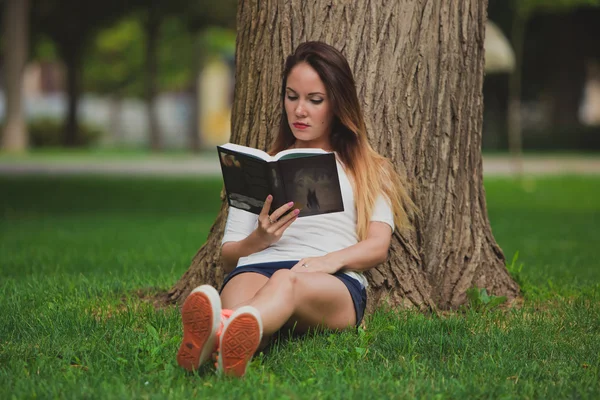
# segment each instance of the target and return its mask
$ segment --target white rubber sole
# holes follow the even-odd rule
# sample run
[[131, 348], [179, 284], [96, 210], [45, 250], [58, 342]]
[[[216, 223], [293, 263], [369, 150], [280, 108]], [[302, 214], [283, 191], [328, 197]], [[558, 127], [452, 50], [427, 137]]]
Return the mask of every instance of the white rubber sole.
[[177, 354], [177, 361], [179, 365], [189, 371], [196, 370], [205, 362], [210, 358], [215, 346], [217, 338], [216, 334], [220, 326], [221, 320], [221, 302], [219, 294], [211, 285], [203, 285], [194, 289], [186, 299], [182, 307], [183, 339], [179, 350]]
[[249, 363], [260, 344], [262, 337], [263, 329], [261, 316], [257, 309], [251, 306], [245, 306], [236, 310], [225, 323], [223, 330], [220, 336], [219, 355], [217, 365], [217, 373], [223, 375], [240, 377], [244, 375]]

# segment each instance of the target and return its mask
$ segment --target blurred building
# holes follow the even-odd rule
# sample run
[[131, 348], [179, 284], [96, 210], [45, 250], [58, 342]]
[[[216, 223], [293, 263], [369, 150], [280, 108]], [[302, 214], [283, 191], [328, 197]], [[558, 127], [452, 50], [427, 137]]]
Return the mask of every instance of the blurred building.
[[233, 99], [233, 65], [222, 58], [218, 58], [208, 62], [201, 73], [198, 81], [199, 87], [199, 119], [198, 123], [200, 132], [201, 142], [204, 147], [209, 147], [228, 142], [231, 134], [231, 107]]
[[587, 82], [584, 91], [584, 99], [582, 104], [580, 117], [582, 122], [587, 125], [600, 126], [600, 62], [589, 62], [587, 66]]
[[487, 75], [501, 73], [513, 73], [515, 66], [515, 57], [514, 52], [508, 40], [497, 25], [491, 21], [488, 20], [486, 24], [485, 43], [484, 41], [485, 53], [485, 72]]
[[[192, 126], [197, 126], [201, 144], [204, 148], [227, 142], [230, 136], [230, 118], [233, 93], [233, 67], [231, 59], [213, 59], [201, 72], [198, 81], [199, 98], [197, 113], [193, 108], [196, 104], [191, 92], [161, 93], [157, 99], [157, 112], [165, 146], [169, 148], [185, 148], [189, 142], [189, 131]], [[126, 98], [116, 101], [113, 97], [84, 93], [80, 99], [79, 112], [80, 122], [90, 123], [101, 127], [108, 133], [102, 140], [103, 145], [130, 146], [146, 146], [148, 142], [148, 124], [145, 104], [142, 99]], [[24, 75], [24, 87], [25, 113], [28, 120], [47, 117], [62, 121], [67, 111], [67, 98], [64, 91], [65, 75], [64, 69], [60, 63], [43, 63], [35, 62], [27, 65]], [[0, 121], [5, 116], [4, 97], [0, 90]], [[193, 124], [195, 116], [199, 116], [197, 123]]]

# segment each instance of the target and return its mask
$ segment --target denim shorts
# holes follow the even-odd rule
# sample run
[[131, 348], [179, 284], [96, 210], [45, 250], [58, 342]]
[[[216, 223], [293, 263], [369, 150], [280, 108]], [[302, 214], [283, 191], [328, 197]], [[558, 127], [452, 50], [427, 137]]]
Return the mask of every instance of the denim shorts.
[[[338, 272], [333, 275], [344, 283], [350, 293], [354, 306], [356, 318], [356, 326], [360, 325], [366, 308], [367, 296], [365, 288], [355, 279], [342, 272]], [[235, 268], [232, 272], [225, 277], [221, 290], [222, 291], [228, 281], [237, 275], [248, 272], [253, 272], [258, 273], [269, 278], [279, 269], [290, 269], [299, 262], [297, 261], [282, 261], [278, 262], [272, 262], [247, 265]]]

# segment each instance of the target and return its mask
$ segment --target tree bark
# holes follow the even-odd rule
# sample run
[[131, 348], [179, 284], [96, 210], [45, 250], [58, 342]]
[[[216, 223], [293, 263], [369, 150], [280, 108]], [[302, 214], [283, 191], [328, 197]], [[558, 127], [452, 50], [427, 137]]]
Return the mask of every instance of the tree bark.
[[11, 152], [24, 152], [28, 146], [28, 138], [27, 129], [22, 102], [23, 74], [28, 52], [28, 25], [29, 0], [6, 0], [4, 7], [3, 24], [4, 51], [5, 57], [4, 77], [5, 83], [5, 102], [6, 106], [4, 128], [0, 145], [3, 150]]
[[[487, 1], [473, 0], [441, 1], [406, 1], [374, 0], [370, 1], [292, 0], [253, 1], [239, 2], [237, 22], [236, 81], [231, 141], [265, 150], [273, 139], [280, 116], [279, 86], [284, 58], [300, 43], [307, 40], [321, 40], [333, 45], [346, 55], [355, 74], [358, 93], [363, 105], [371, 143], [375, 149], [391, 159], [399, 172], [411, 183], [411, 192], [423, 215], [414, 221], [415, 232], [407, 234], [395, 232], [388, 262], [366, 273], [369, 283], [369, 311], [383, 303], [424, 309], [452, 309], [464, 303], [469, 287], [486, 288], [490, 293], [515, 298], [520, 290], [506, 270], [504, 254], [494, 240], [488, 219], [482, 177], [481, 141], [483, 98], [484, 39]], [[219, 251], [226, 215], [224, 204], [205, 245], [196, 254], [189, 269], [175, 286], [165, 295], [165, 301], [182, 301], [195, 286], [205, 283], [221, 285], [223, 274], [219, 260]]]

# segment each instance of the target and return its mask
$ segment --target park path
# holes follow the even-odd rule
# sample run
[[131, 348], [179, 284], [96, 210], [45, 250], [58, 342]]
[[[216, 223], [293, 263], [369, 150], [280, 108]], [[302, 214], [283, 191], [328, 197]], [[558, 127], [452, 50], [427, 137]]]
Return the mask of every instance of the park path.
[[[188, 156], [179, 158], [158, 155], [134, 159], [112, 159], [77, 158], [60, 160], [54, 159], [12, 159], [0, 157], [0, 175], [8, 176], [31, 175], [82, 175], [86, 174], [109, 175], [179, 176], [220, 176], [220, 166], [217, 158], [209, 156]], [[546, 155], [544, 156], [527, 156], [522, 159], [522, 170], [525, 175], [552, 175], [569, 174], [600, 175], [600, 155]], [[484, 176], [507, 176], [514, 173], [515, 167], [510, 158], [504, 155], [484, 155], [483, 162]]]

